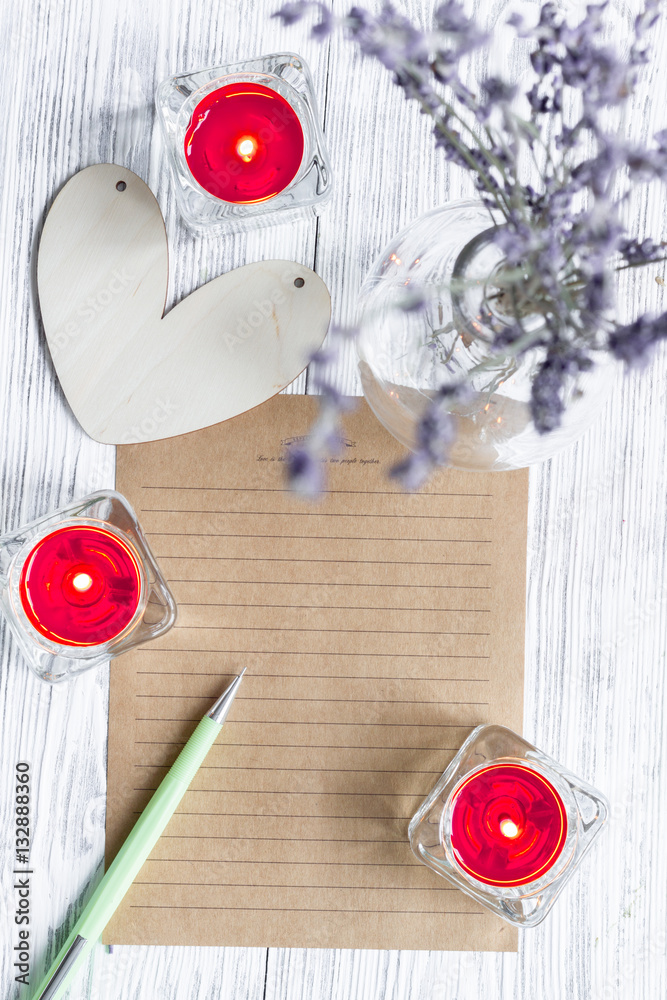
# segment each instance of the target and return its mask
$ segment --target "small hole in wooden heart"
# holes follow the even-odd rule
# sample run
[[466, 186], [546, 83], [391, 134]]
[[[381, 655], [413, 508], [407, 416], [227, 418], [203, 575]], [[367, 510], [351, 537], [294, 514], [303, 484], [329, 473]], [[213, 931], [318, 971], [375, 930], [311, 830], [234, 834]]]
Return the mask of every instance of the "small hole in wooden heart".
[[294, 286], [298, 288], [302, 288], [304, 286], [305, 282], [303, 278], [299, 277], [297, 277], [294, 281]]
[[118, 181], [116, 185], [116, 190], [120, 192], [126, 191], [125, 190], [127, 186], [125, 181]]

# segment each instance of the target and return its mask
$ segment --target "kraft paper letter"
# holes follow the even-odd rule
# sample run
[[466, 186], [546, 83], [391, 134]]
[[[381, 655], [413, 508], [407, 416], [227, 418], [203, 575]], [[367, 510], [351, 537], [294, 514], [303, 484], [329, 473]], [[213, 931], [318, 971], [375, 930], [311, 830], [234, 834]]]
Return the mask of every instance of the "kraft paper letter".
[[160, 639], [111, 661], [106, 863], [112, 858], [201, 716], [243, 666], [248, 670], [219, 739], [104, 934], [107, 943], [414, 949], [516, 950], [517, 933], [416, 860], [407, 840], [408, 821], [474, 726], [491, 721], [522, 730], [527, 473], [440, 473], [419, 493], [407, 494], [386, 474], [403, 452], [362, 402], [347, 419], [343, 452], [327, 462], [328, 490], [318, 504], [296, 499], [283, 480], [285, 447], [308, 432], [318, 402], [288, 394], [224, 423], [181, 437], [118, 448], [117, 488], [131, 500], [180, 607], [176, 626]]

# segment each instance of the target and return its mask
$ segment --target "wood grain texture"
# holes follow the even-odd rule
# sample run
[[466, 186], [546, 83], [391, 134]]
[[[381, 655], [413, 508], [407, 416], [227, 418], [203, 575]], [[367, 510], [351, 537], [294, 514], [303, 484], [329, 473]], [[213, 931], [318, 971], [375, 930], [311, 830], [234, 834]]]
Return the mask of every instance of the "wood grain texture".
[[[138, 172], [155, 191], [166, 219], [172, 269], [167, 307], [209, 278], [250, 261], [288, 257], [315, 268], [331, 289], [335, 317], [350, 320], [358, 287], [374, 257], [399, 228], [428, 208], [471, 193], [469, 182], [433, 151], [427, 122], [393, 90], [385, 72], [361, 59], [339, 38], [319, 47], [301, 25], [286, 31], [268, 18], [279, 0], [250, 0], [241, 7], [233, 0], [148, 0], [141, 5], [125, 0], [39, 0], [2, 7], [0, 41], [5, 77], [3, 184], [0, 200], [0, 295], [1, 529], [10, 529], [76, 496], [113, 483], [115, 452], [86, 438], [71, 415], [53, 373], [35, 305], [35, 248], [45, 212], [66, 180], [85, 165], [112, 160]], [[607, 793], [613, 806], [610, 827], [545, 924], [521, 936], [519, 956], [413, 952], [125, 948], [108, 957], [100, 947], [69, 996], [125, 1000], [247, 1000], [381, 1000], [562, 1000], [612, 1000], [623, 997], [660, 1000], [667, 994], [667, 859], [662, 835], [667, 819], [665, 648], [667, 643], [665, 411], [667, 396], [664, 354], [646, 373], [623, 378], [600, 420], [576, 446], [531, 474], [526, 662], [525, 735]], [[311, 64], [333, 162], [334, 200], [319, 221], [220, 239], [194, 240], [178, 220], [157, 132], [152, 96], [158, 82], [172, 73], [282, 49], [296, 50]], [[34, 980], [59, 945], [99, 875], [103, 854], [107, 681], [104, 670], [53, 690], [30, 674], [1, 623], [0, 823], [9, 831], [13, 814], [13, 763], [31, 760], [34, 775], [32, 936]], [[665, 125], [666, 64], [658, 57], [633, 103], [629, 124], [637, 136]], [[26, 996], [13, 982], [11, 947], [14, 942], [11, 854], [3, 853], [0, 979], [5, 997]], [[644, 233], [665, 239], [664, 189], [639, 190], [627, 209]], [[619, 300], [621, 309], [666, 308], [651, 270], [626, 282]], [[341, 389], [359, 389], [351, 353], [336, 369]], [[638, 4], [616, 3], [621, 45]], [[430, 0], [407, 0], [405, 9], [427, 24]], [[501, 1], [481, 0], [482, 13], [493, 23], [504, 9]], [[665, 54], [667, 29], [663, 22], [655, 34], [654, 51]], [[504, 56], [512, 72], [520, 72], [519, 55]], [[303, 374], [291, 389], [303, 393], [308, 379]]]

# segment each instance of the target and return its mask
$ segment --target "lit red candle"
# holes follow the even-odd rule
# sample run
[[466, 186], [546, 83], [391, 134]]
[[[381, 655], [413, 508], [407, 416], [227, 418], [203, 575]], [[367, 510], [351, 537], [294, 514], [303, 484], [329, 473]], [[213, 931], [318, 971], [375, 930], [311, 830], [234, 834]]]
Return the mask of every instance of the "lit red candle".
[[138, 554], [130, 543], [106, 528], [89, 525], [71, 525], [57, 528], [39, 540], [29, 553], [21, 570], [19, 582], [19, 595], [24, 612], [32, 626], [43, 636], [55, 643], [71, 646], [97, 646], [112, 640], [130, 625], [139, 607], [142, 593], [142, 576]]
[[187, 165], [193, 177], [207, 192], [224, 201], [240, 204], [263, 202], [287, 188], [299, 171], [304, 153], [304, 132], [294, 108], [280, 93], [264, 85], [247, 82], [235, 82], [218, 88], [207, 95], [196, 105], [185, 134], [184, 146]]
[[567, 836], [567, 818], [565, 806], [560, 795], [551, 783], [537, 771], [520, 763], [503, 762], [490, 765], [472, 773], [455, 788], [451, 797], [451, 845], [458, 863], [463, 870], [481, 882], [494, 886], [509, 886], [527, 885], [543, 876], [554, 864], [562, 852]]

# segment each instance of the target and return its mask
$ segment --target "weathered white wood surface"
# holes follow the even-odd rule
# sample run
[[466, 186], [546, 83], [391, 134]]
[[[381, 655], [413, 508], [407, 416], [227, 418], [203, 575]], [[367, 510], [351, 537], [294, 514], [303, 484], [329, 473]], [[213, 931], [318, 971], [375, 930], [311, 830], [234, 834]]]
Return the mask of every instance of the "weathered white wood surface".
[[[77, 427], [54, 377], [35, 305], [35, 248], [46, 210], [71, 173], [94, 162], [113, 161], [137, 171], [154, 189], [166, 217], [172, 266], [169, 305], [212, 276], [253, 260], [290, 257], [315, 268], [331, 288], [335, 316], [349, 319], [358, 285], [377, 252], [400, 227], [428, 208], [470, 193], [469, 183], [433, 153], [426, 123], [392, 89], [385, 73], [360, 59], [339, 39], [320, 48], [301, 25], [286, 32], [267, 17], [279, 0], [143, 0], [34, 0], [1, 9], [0, 50], [5, 81], [0, 206], [0, 501], [1, 531], [13, 527], [92, 489], [114, 484], [114, 450], [94, 443]], [[545, 924], [522, 935], [518, 956], [440, 953], [120, 948], [110, 957], [100, 947], [69, 995], [117, 1000], [247, 1000], [357, 1000], [552, 1000], [609, 1000], [622, 997], [661, 1000], [666, 996], [667, 858], [663, 835], [667, 820], [665, 647], [667, 638], [665, 413], [667, 398], [663, 359], [642, 375], [625, 379], [598, 423], [577, 446], [531, 474], [525, 735], [608, 793], [613, 820], [603, 839]], [[337, 181], [333, 202], [318, 224], [282, 227], [220, 240], [194, 240], [178, 221], [159, 142], [152, 98], [157, 83], [171, 73], [282, 49], [297, 50], [312, 64]], [[29, 674], [3, 624], [0, 628], [0, 822], [5, 846], [0, 867], [0, 979], [5, 997], [29, 996], [13, 982], [13, 771], [16, 760], [30, 760], [34, 778], [31, 935], [33, 983], [92, 889], [103, 861], [107, 677], [103, 671], [53, 689]], [[632, 123], [639, 133], [664, 124], [667, 71], [662, 58], [636, 102]], [[635, 217], [654, 238], [667, 236], [663, 191], [639, 197]], [[661, 307], [654, 275], [645, 275], [627, 290], [629, 305]], [[357, 391], [351, 356], [339, 369], [340, 386]], [[427, 22], [428, 0], [409, 0], [405, 7]], [[502, 2], [480, 0], [488, 17], [498, 17]], [[656, 52], [665, 54], [667, 31], [663, 25], [656, 36]], [[628, 25], [633, 8], [619, 5], [620, 25]], [[292, 389], [307, 390], [305, 374]]]

